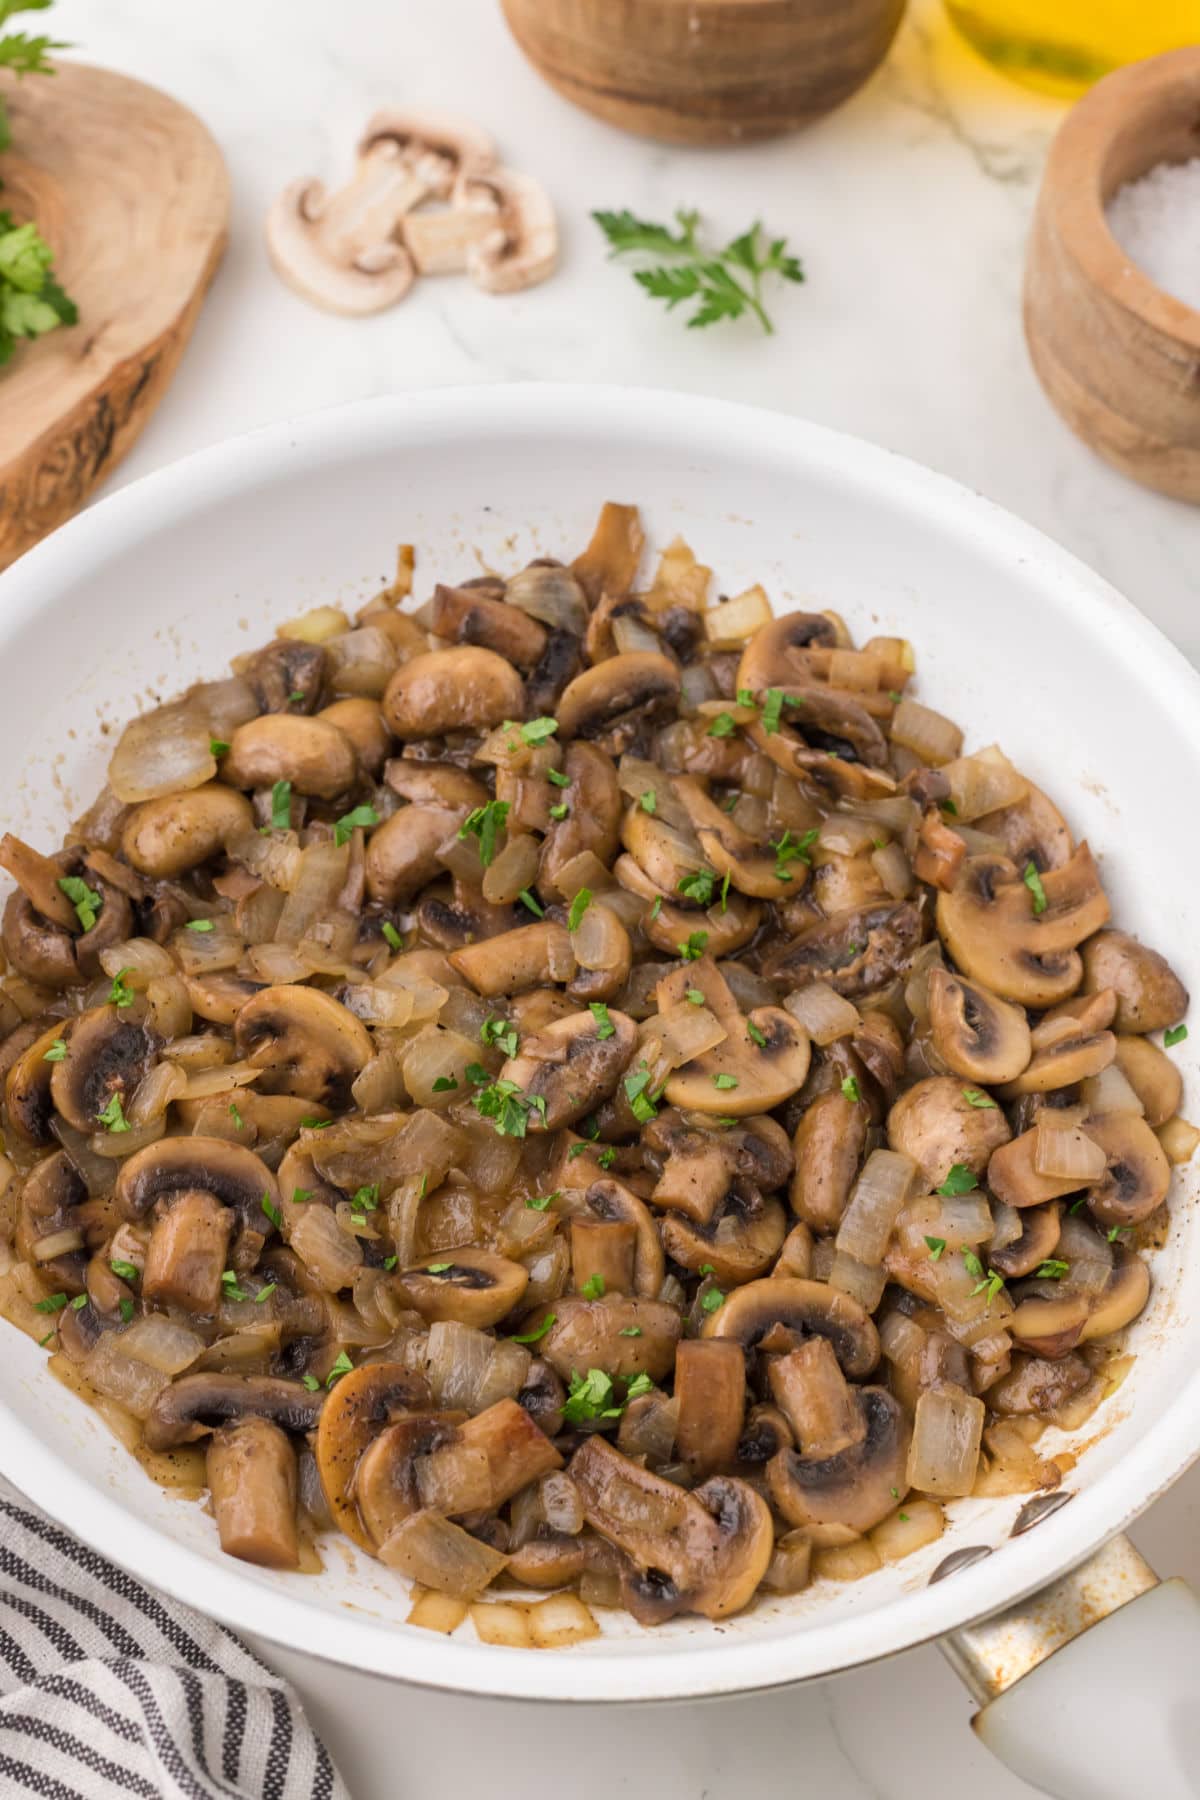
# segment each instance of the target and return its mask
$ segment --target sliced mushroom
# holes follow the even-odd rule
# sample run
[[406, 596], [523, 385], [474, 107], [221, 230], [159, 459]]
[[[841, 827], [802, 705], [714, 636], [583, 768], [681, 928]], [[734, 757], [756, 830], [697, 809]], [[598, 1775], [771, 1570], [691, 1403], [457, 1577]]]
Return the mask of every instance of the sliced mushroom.
[[1031, 783], [1027, 783], [1027, 791], [1023, 798], [1006, 807], [981, 816], [974, 821], [975, 829], [1002, 840], [1008, 857], [1022, 870], [1031, 861], [1040, 872], [1065, 867], [1074, 852], [1071, 834], [1062, 815], [1044, 792]]
[[231, 1025], [246, 1002], [262, 990], [262, 984], [248, 980], [229, 970], [209, 975], [189, 975], [184, 978], [189, 1000], [195, 1015], [199, 1018], [216, 1024]]
[[451, 966], [482, 995], [492, 997], [516, 993], [573, 975], [575, 966], [568, 930], [553, 920], [543, 920], [489, 937], [480, 943], [471, 943], [450, 953]]
[[1089, 1303], [1086, 1295], [1065, 1291], [1047, 1295], [1035, 1292], [1021, 1298], [1015, 1309], [1005, 1320], [1005, 1326], [1019, 1347], [1043, 1359], [1056, 1360], [1069, 1354], [1079, 1341], [1089, 1315]]
[[654, 947], [674, 956], [694, 957], [697, 936], [703, 941], [699, 947], [715, 958], [729, 956], [750, 942], [762, 921], [762, 907], [735, 891], [702, 913], [669, 900], [643, 872], [637, 861], [625, 854], [615, 862], [613, 872], [621, 886], [645, 899], [650, 909], [640, 925], [644, 935]]
[[837, 643], [837, 633], [832, 621], [824, 614], [797, 611], [777, 616], [754, 633], [741, 657], [735, 686], [758, 694], [774, 687], [793, 692], [812, 681], [813, 664], [806, 652], [814, 648], [834, 648]]
[[16, 890], [6, 900], [1, 931], [4, 953], [16, 971], [41, 987], [58, 990], [75, 985], [81, 980], [74, 939], [68, 930], [43, 918], [22, 891]]
[[364, 1026], [349, 1010], [320, 989], [295, 985], [263, 989], [239, 1010], [234, 1027], [234, 1040], [240, 1056], [263, 1072], [258, 1084], [263, 1092], [298, 1095], [340, 1109], [349, 1105], [352, 1082], [374, 1053], [373, 1043]]
[[850, 1000], [878, 991], [906, 972], [926, 930], [921, 903], [906, 900], [902, 903], [874, 906], [826, 920], [802, 930], [765, 955], [761, 973], [775, 983], [781, 995], [819, 978]]
[[766, 1276], [781, 1250], [787, 1230], [784, 1208], [772, 1197], [742, 1209], [737, 1204], [727, 1205], [719, 1220], [702, 1227], [681, 1216], [666, 1216], [660, 1225], [663, 1247], [674, 1262], [692, 1272], [709, 1271], [722, 1291]]
[[275, 1177], [260, 1157], [239, 1145], [220, 1138], [192, 1136], [161, 1139], [122, 1161], [115, 1186], [115, 1200], [126, 1218], [135, 1221], [143, 1219], [158, 1202], [192, 1191], [203, 1191], [240, 1215], [243, 1221], [268, 1230], [268, 1216], [264, 1211], [264, 1203], [278, 1210], [279, 1192]]
[[0, 867], [9, 874], [44, 921], [72, 934], [78, 930], [78, 920], [74, 907], [59, 884], [63, 870], [54, 859], [41, 854], [9, 832], [0, 837]]
[[750, 834], [740, 829], [729, 814], [716, 804], [693, 775], [676, 775], [673, 782], [674, 792], [686, 811], [704, 859], [722, 876], [728, 875], [732, 886], [751, 897], [773, 900], [793, 899], [802, 889], [808, 876], [808, 864], [796, 858], [784, 863], [775, 851], [764, 847]]
[[659, 1382], [670, 1374], [683, 1326], [678, 1309], [663, 1302], [618, 1294], [607, 1294], [595, 1301], [572, 1295], [554, 1302], [552, 1314], [555, 1322], [538, 1344], [543, 1358], [564, 1380], [595, 1367], [614, 1378], [630, 1379], [642, 1373]]
[[1037, 1415], [1052, 1414], [1092, 1379], [1092, 1371], [1082, 1358], [1069, 1354], [1055, 1361], [1032, 1356], [1022, 1356], [1016, 1360], [1011, 1373], [988, 1389], [987, 1398], [989, 1406], [1000, 1415]]
[[705, 867], [705, 858], [698, 842], [690, 832], [682, 831], [659, 816], [648, 814], [638, 802], [632, 802], [626, 809], [621, 825], [621, 840], [646, 877], [660, 893], [675, 897], [676, 906], [685, 904], [680, 898], [681, 883]]
[[604, 1220], [577, 1214], [570, 1222], [571, 1266], [573, 1284], [577, 1290], [609, 1294], [626, 1294], [632, 1291], [637, 1230], [633, 1222], [619, 1219]]
[[1055, 1200], [1025, 1209], [1021, 1215], [1022, 1235], [1011, 1243], [990, 1252], [989, 1266], [1007, 1279], [1013, 1279], [1028, 1275], [1052, 1257], [1058, 1244], [1060, 1232], [1061, 1207]]
[[746, 1395], [745, 1359], [739, 1345], [727, 1339], [688, 1340], [678, 1344], [675, 1360], [674, 1388], [679, 1410], [674, 1442], [677, 1455], [693, 1477], [702, 1479], [717, 1469], [735, 1464], [744, 1421]]
[[295, 1569], [300, 1563], [297, 1514], [298, 1470], [295, 1449], [283, 1430], [268, 1418], [253, 1415], [215, 1431], [207, 1450], [207, 1477], [222, 1548], [226, 1554], [271, 1569]]
[[1102, 1146], [1109, 1160], [1104, 1179], [1089, 1189], [1089, 1207], [1095, 1217], [1108, 1226], [1128, 1227], [1148, 1218], [1166, 1198], [1170, 1182], [1170, 1165], [1159, 1141], [1144, 1119], [1130, 1112], [1089, 1118], [1086, 1134]]
[[[22, 1184], [14, 1245], [18, 1256], [27, 1263], [47, 1292], [64, 1291], [74, 1296], [85, 1289], [87, 1263], [85, 1234], [82, 1228], [83, 1214], [78, 1210], [89, 1197], [83, 1180], [63, 1151], [57, 1151], [35, 1165]], [[48, 1257], [46, 1251], [55, 1247], [50, 1240], [58, 1240], [58, 1253]]]
[[568, 684], [559, 701], [557, 714], [561, 738], [596, 738], [621, 726], [632, 717], [640, 727], [675, 703], [680, 691], [680, 670], [670, 658], [653, 652], [632, 652], [612, 657], [584, 671]]
[[62, 1021], [56, 1021], [31, 1041], [9, 1066], [5, 1080], [5, 1105], [9, 1124], [21, 1138], [32, 1145], [43, 1145], [53, 1142], [50, 1126], [53, 1113], [51, 1082], [54, 1063], [46, 1058], [65, 1034]]
[[794, 1212], [814, 1230], [826, 1233], [836, 1231], [847, 1205], [865, 1147], [868, 1122], [866, 1107], [850, 1100], [839, 1087], [820, 1095], [804, 1112], [793, 1139], [795, 1166], [789, 1197]]
[[641, 1576], [627, 1587], [626, 1602], [644, 1618], [660, 1620], [688, 1610], [716, 1620], [737, 1612], [750, 1599], [770, 1560], [774, 1536], [766, 1503], [745, 1483], [730, 1477], [714, 1477], [690, 1494], [629, 1460], [595, 1434], [576, 1451], [568, 1471], [580, 1492], [588, 1524], [632, 1560]]
[[1094, 1341], [1123, 1328], [1141, 1313], [1148, 1301], [1150, 1289], [1150, 1274], [1147, 1265], [1139, 1256], [1121, 1247], [1117, 1253], [1112, 1274], [1104, 1291], [1094, 1299], [1080, 1334], [1080, 1342]]
[[465, 646], [435, 651], [414, 657], [391, 676], [383, 697], [384, 718], [394, 734], [403, 739], [424, 739], [464, 730], [485, 731], [523, 714], [523, 693], [520, 675], [505, 658], [486, 648]]
[[1025, 1071], [1014, 1081], [1004, 1084], [999, 1091], [1006, 1100], [1029, 1094], [1051, 1093], [1072, 1086], [1099, 1073], [1113, 1062], [1116, 1055], [1117, 1041], [1111, 1032], [1103, 1031], [1087, 1036], [1079, 1035], [1066, 1038], [1044, 1048], [1038, 1048]]
[[520, 669], [530, 670], [538, 663], [546, 644], [546, 632], [534, 619], [519, 609], [471, 588], [452, 588], [439, 583], [435, 588], [432, 604], [431, 628], [435, 635], [452, 643], [479, 646], [492, 650]]
[[1047, 904], [1040, 914], [1034, 912], [1035, 898], [1016, 865], [1001, 856], [968, 857], [953, 891], [939, 893], [937, 905], [938, 928], [951, 956], [966, 974], [1003, 998], [1042, 1009], [1066, 998], [1079, 987], [1084, 967], [1075, 947], [1106, 923], [1110, 912], [1090, 850], [1082, 843], [1064, 868], [1047, 872], [1041, 883]]
[[314, 712], [319, 704], [325, 680], [327, 656], [319, 644], [292, 637], [281, 637], [238, 664], [261, 712]]
[[864, 1308], [850, 1296], [823, 1283], [797, 1278], [769, 1278], [738, 1288], [705, 1321], [703, 1337], [733, 1338], [746, 1349], [786, 1352], [814, 1335], [829, 1338], [845, 1375], [854, 1381], [864, 1378], [876, 1367], [880, 1353], [878, 1331]]
[[362, 695], [353, 695], [338, 700], [321, 709], [318, 716], [322, 721], [339, 729], [354, 746], [361, 768], [372, 775], [379, 776], [392, 746], [391, 736], [384, 722], [380, 703], [375, 699]]
[[321, 1413], [316, 1442], [316, 1461], [322, 1489], [336, 1525], [364, 1549], [370, 1548], [353, 1496], [354, 1482], [359, 1460], [372, 1440], [399, 1416], [430, 1409], [433, 1401], [426, 1378], [395, 1361], [365, 1363], [341, 1378], [331, 1392]]
[[229, 1246], [236, 1216], [207, 1190], [196, 1188], [176, 1193], [154, 1226], [146, 1253], [142, 1290], [146, 1300], [178, 1307], [192, 1314], [214, 1314], [220, 1304], [223, 1274], [228, 1265]]
[[143, 874], [158, 878], [169, 878], [191, 870], [220, 852], [232, 836], [253, 826], [253, 813], [248, 799], [231, 787], [215, 781], [180, 794], [149, 801], [133, 808], [122, 830], [122, 848], [130, 864]]
[[[987, 1167], [987, 1185], [996, 1199], [1017, 1208], [1041, 1205], [1078, 1190], [1080, 1181], [1043, 1176], [1036, 1171], [1034, 1160], [1038, 1137], [1037, 1129], [1033, 1128], [1001, 1145], [993, 1151]], [[1090, 1122], [1087, 1134], [1093, 1135]]]
[[957, 1077], [935, 1077], [920, 1081], [901, 1095], [888, 1114], [887, 1126], [889, 1146], [908, 1155], [917, 1166], [931, 1189], [941, 1186], [954, 1165], [962, 1165], [981, 1178], [994, 1151], [1010, 1140], [1011, 1132], [1003, 1112], [997, 1107], [979, 1108], [972, 1105]]
[[451, 811], [441, 807], [410, 804], [400, 809], [372, 832], [366, 848], [365, 865], [366, 891], [373, 900], [392, 908], [410, 900], [443, 872], [438, 850], [461, 824], [465, 814], [462, 809]]
[[415, 762], [406, 756], [390, 759], [385, 768], [385, 781], [395, 792], [415, 805], [452, 812], [472, 810], [485, 804], [490, 797], [484, 784], [465, 771], [449, 764]]
[[515, 1083], [527, 1101], [545, 1100], [544, 1112], [535, 1106], [530, 1111], [526, 1128], [531, 1132], [559, 1130], [591, 1112], [612, 1093], [637, 1044], [637, 1029], [632, 1019], [620, 1011], [609, 1011], [603, 1022], [587, 1011], [555, 1020], [540, 1031], [522, 1040], [518, 1054], [505, 1062], [499, 1079]]
[[427, 1321], [453, 1320], [482, 1330], [497, 1324], [518, 1305], [530, 1278], [524, 1266], [492, 1252], [479, 1249], [454, 1249], [432, 1256], [425, 1264], [412, 1267], [397, 1275], [397, 1285], [410, 1305]]
[[987, 1085], [1015, 1080], [1028, 1066], [1032, 1053], [1029, 1025], [1023, 1009], [999, 998], [982, 986], [937, 966], [930, 969], [927, 989], [931, 1040], [934, 1050], [950, 1070], [972, 1082]]
[[268, 1376], [244, 1376], [222, 1372], [184, 1374], [159, 1390], [143, 1426], [147, 1448], [158, 1451], [194, 1441], [227, 1422], [254, 1416], [272, 1421], [288, 1432], [305, 1433], [316, 1427], [325, 1393], [311, 1391], [298, 1382]]
[[348, 735], [324, 718], [285, 713], [266, 714], [237, 727], [221, 766], [225, 781], [236, 789], [268, 789], [285, 780], [296, 794], [332, 800], [347, 792], [359, 776], [357, 753]]
[[1116, 1041], [1116, 1062], [1142, 1104], [1146, 1123], [1153, 1128], [1163, 1125], [1179, 1111], [1182, 1100], [1183, 1086], [1182, 1077], [1177, 1066], [1163, 1051], [1142, 1036], [1119, 1036]]
[[456, 189], [455, 206], [468, 214], [476, 214], [487, 221], [488, 229], [468, 245], [465, 258], [466, 272], [475, 285], [489, 293], [511, 293], [544, 281], [554, 272], [558, 257], [557, 223], [552, 202], [542, 184], [530, 176], [495, 166], [486, 171], [465, 176]]
[[550, 822], [543, 844], [538, 879], [539, 889], [548, 899], [560, 893], [559, 873], [582, 852], [590, 851], [603, 863], [611, 862], [618, 848], [622, 802], [616, 771], [610, 756], [597, 746], [582, 740], [567, 744], [563, 765], [568, 784], [559, 798], [568, 809], [565, 818]]
[[96, 1131], [98, 1119], [115, 1094], [126, 1104], [155, 1058], [155, 1040], [143, 1024], [125, 1017], [115, 1006], [105, 1005], [82, 1014], [70, 1025], [65, 1058], [51, 1065], [50, 1092], [54, 1109], [75, 1129], [86, 1134]]
[[591, 1182], [587, 1189], [586, 1203], [591, 1215], [602, 1221], [627, 1223], [635, 1228], [633, 1287], [635, 1294], [643, 1298], [655, 1298], [661, 1290], [665, 1269], [662, 1246], [658, 1230], [647, 1206], [632, 1190], [619, 1181], [607, 1177]]
[[1110, 988], [1119, 996], [1114, 1027], [1118, 1033], [1145, 1033], [1174, 1025], [1185, 1015], [1189, 1004], [1188, 992], [1163, 956], [1124, 931], [1109, 929], [1098, 932], [1083, 949], [1083, 990], [1088, 993]]
[[738, 1117], [765, 1113], [780, 1105], [802, 1087], [809, 1070], [811, 1047], [808, 1035], [791, 1014], [774, 1007], [759, 1007], [750, 1012], [744, 1032], [733, 1031], [719, 1044], [672, 1073], [666, 1083], [666, 1098], [671, 1105], [697, 1112]]
[[907, 1492], [906, 1469], [911, 1430], [907, 1414], [892, 1394], [878, 1386], [851, 1390], [861, 1412], [864, 1433], [856, 1443], [825, 1459], [807, 1460], [793, 1450], [783, 1450], [767, 1465], [767, 1487], [776, 1510], [794, 1527], [841, 1526], [860, 1533], [868, 1531], [894, 1510], [897, 1495]]

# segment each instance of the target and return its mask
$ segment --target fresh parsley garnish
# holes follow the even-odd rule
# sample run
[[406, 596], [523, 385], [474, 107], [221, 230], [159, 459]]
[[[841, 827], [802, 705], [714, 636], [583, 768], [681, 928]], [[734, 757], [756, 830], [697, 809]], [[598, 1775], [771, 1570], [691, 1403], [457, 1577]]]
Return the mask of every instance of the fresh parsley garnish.
[[728, 1090], [735, 1089], [738, 1085], [738, 1078], [723, 1072], [712, 1075], [713, 1086], [720, 1090]]
[[862, 1099], [857, 1079], [853, 1076], [847, 1076], [841, 1083], [841, 1092], [848, 1101], [857, 1103]]
[[442, 1274], [450, 1271], [453, 1267], [452, 1263], [445, 1262], [426, 1264], [426, 1272], [433, 1274]]
[[976, 1284], [972, 1291], [972, 1296], [982, 1293], [986, 1294], [986, 1305], [989, 1310], [992, 1303], [1004, 1286], [1004, 1276], [993, 1270], [985, 1270], [978, 1256], [969, 1249], [964, 1249], [962, 1253], [964, 1264], [971, 1275], [976, 1278]]
[[[86, 933], [94, 927], [102, 905], [102, 894], [90, 888], [82, 878], [75, 876], [58, 877], [57, 884], [73, 906], [80, 924]], [[0, 311], [0, 333], [2, 333], [4, 315]], [[3, 267], [0, 263], [0, 285], [3, 280]], [[0, 247], [5, 242], [0, 237]]]
[[[12, 358], [19, 338], [36, 338], [61, 326], [77, 322], [77, 307], [54, 278], [52, 250], [33, 222], [18, 224], [12, 214], [0, 210], [0, 366]], [[19, 32], [0, 37], [0, 68], [8, 68], [18, 75], [37, 72], [54, 73], [44, 53], [61, 45], [55, 39]], [[0, 98], [0, 152], [7, 148], [9, 140], [7, 114]], [[21, 8], [9, 0], [0, 5], [0, 22]], [[25, 8], [49, 4], [49, 0], [22, 0]]]
[[61, 1036], [53, 1040], [48, 1050], [44, 1053], [43, 1060], [55, 1063], [63, 1061], [67, 1053], [67, 1046], [65, 1041]]
[[239, 1284], [236, 1272], [231, 1269], [225, 1269], [221, 1277], [222, 1297], [237, 1302], [244, 1301], [249, 1297]]
[[971, 1107], [977, 1109], [997, 1109], [997, 1103], [989, 1096], [978, 1088], [968, 1087], [962, 1090], [963, 1096]]
[[946, 1248], [946, 1242], [944, 1238], [926, 1235], [924, 1240], [930, 1252], [930, 1260], [935, 1262], [940, 1259]]
[[437, 1093], [457, 1090], [459, 1084], [456, 1077], [439, 1076], [432, 1082], [432, 1092]]
[[193, 932], [202, 934], [212, 932], [214, 928], [213, 920], [205, 918], [199, 918], [185, 922], [185, 928]]
[[1060, 1280], [1069, 1273], [1069, 1262], [1058, 1258], [1051, 1258], [1041, 1263], [1035, 1271], [1035, 1277], [1041, 1279]]
[[685, 961], [692, 961], [697, 960], [704, 954], [708, 941], [708, 933], [704, 931], [699, 931], [690, 934], [686, 941], [677, 946], [680, 958]]
[[382, 935], [389, 946], [395, 951], [399, 951], [403, 949], [404, 940], [392, 922], [384, 921], [381, 927]]
[[244, 1125], [243, 1117], [235, 1102], [231, 1102], [229, 1106], [229, 1113], [237, 1130], [242, 1130]]
[[716, 715], [708, 729], [706, 735], [718, 738], [724, 738], [733, 735], [737, 728], [731, 714], [723, 711]]
[[365, 803], [357, 806], [336, 820], [334, 828], [334, 842], [336, 847], [342, 847], [348, 842], [356, 828], [367, 828], [377, 826], [380, 822], [380, 816], [372, 805]]
[[281, 780], [274, 783], [272, 788], [270, 828], [277, 830], [285, 830], [291, 827], [291, 809], [292, 785], [290, 781]]
[[279, 1208], [272, 1200], [269, 1194], [263, 1193], [260, 1203], [262, 1213], [277, 1230], [282, 1229], [282, 1218]]
[[127, 1281], [135, 1281], [138, 1276], [138, 1271], [135, 1265], [125, 1260], [111, 1260], [109, 1269], [121, 1279]]
[[518, 897], [522, 904], [536, 916], [540, 918], [545, 917], [545, 910], [538, 901], [528, 889], [523, 889]]
[[1045, 912], [1048, 904], [1040, 874], [1034, 862], [1031, 860], [1026, 863], [1022, 878], [1032, 897], [1032, 905], [1035, 916]]
[[696, 988], [688, 988], [685, 992], [685, 998], [687, 1002], [695, 1006], [701, 1006], [705, 1004], [706, 998], [705, 994], [700, 990]]
[[583, 886], [577, 892], [571, 902], [568, 917], [568, 924], [570, 932], [577, 930], [587, 909], [593, 897], [591, 890]]
[[554, 717], [541, 716], [520, 726], [520, 735], [528, 746], [535, 747], [544, 743], [558, 731], [558, 722]]
[[717, 877], [711, 870], [704, 869], [686, 874], [678, 883], [678, 891], [686, 897], [702, 907], [711, 906]]
[[[526, 1196], [525, 1206], [529, 1209], [544, 1213], [554, 1200], [560, 1197], [561, 1190], [556, 1190], [550, 1194]], [[584, 1146], [576, 1146], [572, 1149], [582, 1149]]]
[[515, 1334], [511, 1337], [510, 1341], [520, 1344], [528, 1344], [537, 1342], [549, 1332], [556, 1322], [556, 1314], [550, 1312], [531, 1332], [520, 1334]]
[[700, 1303], [702, 1311], [707, 1314], [711, 1314], [720, 1308], [726, 1297], [725, 1293], [717, 1287], [713, 1286], [703, 1296]]
[[58, 1292], [35, 1302], [34, 1309], [43, 1314], [55, 1313], [65, 1308], [69, 1299], [65, 1292]]
[[550, 769], [546, 771], [546, 779], [555, 786], [561, 788], [566, 788], [570, 786], [570, 777], [556, 769]]
[[321, 1385], [317, 1378], [311, 1374], [307, 1373], [302, 1376], [302, 1384], [308, 1391], [319, 1391]]
[[355, 1191], [351, 1199], [351, 1206], [358, 1211], [372, 1211], [378, 1207], [380, 1190], [378, 1182], [363, 1186]]
[[749, 314], [757, 319], [764, 333], [771, 334], [775, 328], [762, 300], [763, 277], [773, 275], [792, 284], [805, 280], [801, 261], [788, 253], [786, 238], [766, 239], [760, 221], [718, 250], [708, 249], [698, 238], [701, 215], [693, 209], [675, 210], [676, 232], [669, 226], [641, 220], [626, 208], [617, 212], [598, 210], [591, 215], [609, 242], [612, 256], [631, 254], [651, 261], [651, 266], [636, 269], [634, 278], [650, 297], [664, 301], [668, 310], [688, 301], [696, 303], [686, 322], [692, 330]]
[[352, 1372], [354, 1366], [345, 1350], [342, 1350], [327, 1374], [325, 1385], [330, 1388], [344, 1375]]
[[494, 1046], [502, 1050], [506, 1057], [513, 1058], [517, 1052], [519, 1039], [516, 1027], [508, 1021], [500, 1017], [492, 1017], [485, 1021], [480, 1030], [480, 1040], [486, 1046]]
[[760, 1048], [766, 1048], [767, 1038], [761, 1030], [752, 1020], [747, 1020], [747, 1034], [751, 1042]]
[[1188, 1035], [1188, 1030], [1186, 1023], [1164, 1030], [1163, 1043], [1165, 1048], [1170, 1048], [1186, 1039]]
[[640, 797], [640, 805], [642, 810], [649, 815], [655, 815], [657, 807], [657, 796], [655, 790], [650, 789], [643, 792]]
[[583, 1298], [590, 1301], [603, 1297], [605, 1290], [605, 1281], [603, 1275], [597, 1271], [590, 1276], [583, 1284], [580, 1291]]
[[595, 1035], [598, 1040], [607, 1040], [616, 1034], [616, 1027], [612, 1024], [607, 1004], [600, 1002], [590, 1002], [589, 1007], [597, 1026]]
[[561, 821], [568, 817], [570, 809], [566, 803], [561, 803], [550, 806], [548, 810], [550, 818], [555, 821]]
[[936, 1191], [941, 1195], [947, 1197], [961, 1196], [976, 1189], [978, 1184], [975, 1174], [965, 1165], [958, 1163], [952, 1165], [944, 1181]]
[[458, 830], [457, 836], [461, 841], [470, 835], [477, 837], [480, 863], [486, 868], [494, 860], [497, 834], [504, 825], [510, 809], [510, 802], [493, 800], [471, 811]]
[[522, 1138], [526, 1136], [528, 1118], [531, 1111], [539, 1111], [544, 1127], [546, 1104], [544, 1096], [524, 1096], [517, 1083], [507, 1080], [495, 1080], [472, 1096], [472, 1104], [482, 1116], [491, 1120], [497, 1135]]
[[115, 1134], [128, 1132], [131, 1128], [123, 1113], [121, 1095], [114, 1092], [105, 1106], [96, 1115], [97, 1121], [109, 1132]]
[[113, 977], [108, 997], [108, 1003], [119, 1009], [131, 1006], [135, 998], [135, 990], [124, 981], [124, 977], [133, 971], [131, 966], [125, 966]]
[[230, 743], [224, 740], [214, 738], [210, 740], [210, 754], [215, 758], [219, 758], [228, 753], [231, 747]]
[[782, 882], [790, 882], [793, 878], [787, 866], [790, 861], [799, 861], [807, 865], [812, 863], [811, 848], [818, 836], [819, 828], [813, 827], [796, 838], [787, 828], [779, 841], [769, 840], [770, 846], [776, 854], [775, 878]]
[[769, 734], [777, 733], [780, 728], [783, 700], [783, 691], [778, 688], [768, 688], [765, 693], [762, 711], [762, 722], [765, 732]]
[[639, 1066], [638, 1070], [624, 1078], [624, 1090], [634, 1117], [641, 1123], [647, 1123], [653, 1120], [657, 1115], [656, 1107], [646, 1091], [650, 1081], [650, 1072], [644, 1060]]

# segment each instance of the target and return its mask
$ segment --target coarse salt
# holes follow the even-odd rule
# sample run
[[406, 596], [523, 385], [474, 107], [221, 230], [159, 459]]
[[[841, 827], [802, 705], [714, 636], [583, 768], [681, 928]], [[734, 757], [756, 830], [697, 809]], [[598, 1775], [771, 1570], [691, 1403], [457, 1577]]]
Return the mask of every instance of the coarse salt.
[[1159, 164], [1138, 180], [1122, 185], [1109, 204], [1106, 217], [1113, 236], [1124, 251], [1159, 288], [1200, 311], [1200, 156], [1179, 164]]

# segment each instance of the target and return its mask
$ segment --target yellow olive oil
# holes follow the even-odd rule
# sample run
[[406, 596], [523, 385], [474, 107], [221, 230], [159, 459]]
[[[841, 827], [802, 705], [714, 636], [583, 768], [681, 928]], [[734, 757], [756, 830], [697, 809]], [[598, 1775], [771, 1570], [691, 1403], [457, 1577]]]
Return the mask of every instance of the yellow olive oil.
[[1075, 96], [1116, 67], [1186, 45], [1200, 45], [1200, 0], [945, 0], [947, 14], [968, 42], [997, 70], [1028, 86], [1057, 95]]

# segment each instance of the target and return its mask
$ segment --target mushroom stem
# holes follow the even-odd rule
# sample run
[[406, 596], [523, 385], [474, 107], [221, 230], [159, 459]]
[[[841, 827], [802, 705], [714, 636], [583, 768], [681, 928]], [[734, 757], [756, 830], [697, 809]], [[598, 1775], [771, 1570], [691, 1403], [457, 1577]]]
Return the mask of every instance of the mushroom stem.
[[216, 1431], [207, 1449], [207, 1474], [222, 1548], [228, 1555], [272, 1569], [296, 1569], [299, 1565], [297, 1522], [298, 1471], [295, 1452], [283, 1429], [265, 1418], [251, 1417]]
[[235, 1214], [206, 1190], [194, 1189], [179, 1194], [155, 1224], [147, 1248], [142, 1291], [147, 1300], [176, 1305], [195, 1314], [214, 1314], [220, 1304], [222, 1275], [227, 1264], [228, 1251]]
[[688, 1340], [680, 1342], [676, 1354], [674, 1381], [678, 1415], [675, 1441], [677, 1454], [692, 1473], [702, 1479], [720, 1467], [736, 1463], [744, 1416], [746, 1393], [745, 1356], [740, 1345], [728, 1340]]
[[607, 1292], [628, 1293], [632, 1291], [637, 1228], [633, 1221], [617, 1219], [598, 1219], [582, 1216], [572, 1219], [571, 1226], [572, 1269], [576, 1288], [581, 1291], [592, 1287], [602, 1294]]
[[801, 1456], [806, 1459], [827, 1459], [858, 1443], [866, 1433], [866, 1422], [854, 1392], [845, 1379], [833, 1349], [828, 1339], [816, 1337], [770, 1363], [769, 1378], [772, 1394], [791, 1425]]

